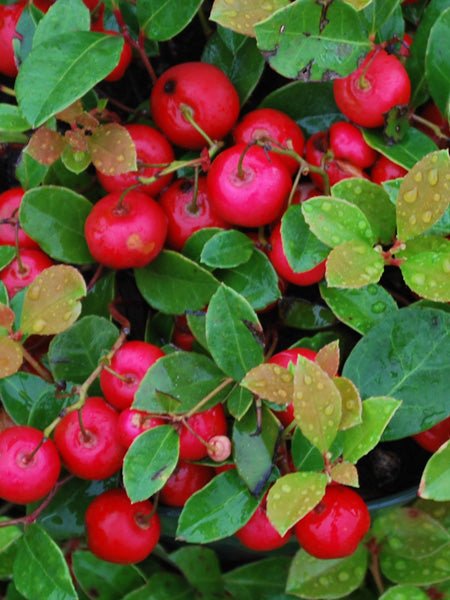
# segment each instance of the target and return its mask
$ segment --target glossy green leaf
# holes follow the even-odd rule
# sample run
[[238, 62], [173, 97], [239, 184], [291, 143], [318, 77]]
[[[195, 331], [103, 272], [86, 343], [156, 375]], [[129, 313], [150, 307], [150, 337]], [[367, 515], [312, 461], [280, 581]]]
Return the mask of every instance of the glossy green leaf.
[[240, 477], [235, 469], [224, 472], [215, 477], [204, 487], [188, 499], [179, 517], [176, 537], [180, 540], [192, 543], [207, 543], [230, 536], [246, 524], [258, 506], [258, 499], [251, 495], [247, 487]]
[[[38, 45], [25, 59], [16, 80], [15, 88], [19, 107], [23, 115], [34, 128], [42, 124], [50, 117], [67, 107], [83, 95], [112, 71], [118, 62], [124, 42], [121, 37], [90, 31], [75, 31], [54, 36]], [[59, 46], [64, 47], [64, 52], [55, 51]]]
[[182, 254], [193, 261], [200, 264], [201, 260], [201, 254], [206, 243], [218, 233], [220, 233], [224, 229], [216, 227], [205, 227], [193, 233], [185, 243], [182, 250]]
[[305, 220], [313, 232], [323, 243], [332, 248], [347, 241], [357, 241], [370, 244], [374, 244], [376, 240], [375, 236], [368, 219], [362, 210], [347, 200], [335, 198], [327, 196], [318, 196], [310, 199], [302, 204], [302, 210]]
[[19, 342], [8, 337], [0, 337], [0, 379], [8, 377], [16, 373], [22, 365], [23, 359], [23, 353], [21, 344]]
[[431, 499], [438, 501], [450, 501], [450, 471], [449, 467], [450, 461], [450, 441], [440, 447], [430, 458], [424, 469], [421, 480], [419, 490], [419, 494], [421, 498]]
[[303, 434], [300, 428], [296, 427], [293, 434], [291, 445], [291, 452], [293, 461], [297, 471], [322, 471], [324, 468], [324, 460], [321, 453]]
[[260, 413], [261, 423], [258, 422], [259, 416], [254, 406], [238, 421], [234, 422], [232, 435], [234, 459], [238, 473], [245, 482], [253, 495], [258, 496], [263, 490], [274, 468], [274, 458], [276, 446], [279, 440], [281, 426], [271, 410], [263, 405]]
[[327, 477], [324, 473], [304, 472], [293, 472], [285, 475], [276, 480], [270, 489], [267, 498], [267, 515], [271, 523], [281, 535], [285, 535], [289, 529], [316, 506], [323, 497], [327, 483]]
[[240, 295], [230, 288], [222, 284], [213, 296], [210, 301], [206, 316], [206, 334], [208, 347], [217, 366], [236, 381], [240, 381], [249, 370], [263, 361], [263, 349], [262, 328], [257, 316], [247, 301]]
[[412, 585], [397, 585], [393, 587], [388, 589], [385, 593], [380, 596], [380, 600], [428, 600], [429, 596], [422, 590]]
[[[133, 407], [137, 409], [158, 413], [172, 412], [176, 414], [187, 412], [196, 406], [198, 402], [218, 388], [218, 392], [203, 408], [207, 408], [215, 405], [224, 397], [224, 391], [219, 393], [225, 379], [224, 373], [217, 367], [211, 359], [204, 355], [191, 352], [178, 351], [162, 357], [147, 371], [136, 392]], [[159, 397], [158, 394], [167, 395], [168, 407], [163, 397]]]
[[398, 236], [400, 240], [404, 242], [426, 231], [437, 222], [447, 209], [450, 201], [449, 193], [450, 189], [450, 158], [447, 150], [432, 152], [416, 164], [403, 179], [400, 188], [396, 206]]
[[402, 403], [394, 398], [382, 397], [373, 397], [367, 399], [362, 402], [362, 422], [358, 425], [346, 430], [343, 435], [344, 458], [349, 461], [355, 463], [364, 456], [377, 445], [387, 425]]
[[404, 262], [400, 266], [401, 271], [405, 282], [414, 292], [423, 298], [443, 302], [450, 302], [450, 248], [445, 250], [434, 252], [423, 252], [410, 257]]
[[399, 439], [429, 428], [449, 415], [448, 394], [446, 375], [448, 368], [447, 356], [450, 351], [450, 314], [439, 309], [411, 306], [390, 314], [382, 321], [376, 324], [353, 348], [344, 366], [343, 375], [352, 380], [359, 390], [362, 398], [368, 398], [372, 396], [391, 396], [403, 402], [388, 425], [383, 435], [384, 440]]
[[248, 36], [255, 36], [254, 28], [255, 24], [269, 17], [275, 11], [287, 5], [287, 0], [274, 0], [267, 4], [259, 2], [258, 0], [223, 0], [215, 0], [209, 18], [227, 28]]
[[327, 6], [325, 10], [313, 0], [300, 0], [276, 12], [269, 18], [255, 25], [255, 30], [258, 46], [272, 68], [285, 77], [305, 81], [328, 81], [337, 77], [345, 76], [356, 69], [359, 60], [369, 51], [370, 47], [362, 29], [357, 11], [343, 2], [333, 3]]
[[383, 273], [384, 267], [384, 260], [380, 253], [365, 242], [357, 240], [349, 240], [332, 249], [328, 257], [326, 267], [326, 279], [328, 286], [342, 288], [359, 288], [364, 287], [370, 284], [376, 284], [380, 279]]
[[91, 156], [90, 152], [86, 151], [83, 152], [73, 151], [67, 144], [61, 155], [61, 159], [65, 167], [69, 170], [76, 174], [79, 174], [87, 169], [91, 162]]
[[385, 288], [377, 284], [370, 284], [363, 287], [351, 289], [344, 289], [329, 287], [324, 282], [319, 285], [321, 295], [329, 307], [338, 318], [347, 325], [361, 334], [365, 334], [378, 322], [384, 319], [386, 315], [398, 310], [396, 302]]
[[172, 572], [156, 571], [149, 578], [146, 584], [130, 592], [121, 598], [121, 600], [196, 600], [194, 589], [186, 586], [186, 582], [185, 578], [177, 575]]
[[190, 330], [196, 339], [203, 347], [207, 349], [206, 334], [206, 311], [194, 311], [186, 313], [187, 323]]
[[115, 273], [112, 271], [106, 273], [95, 282], [94, 285], [90, 286], [82, 303], [82, 310], [80, 318], [90, 315], [98, 316], [110, 319], [109, 303], [114, 299], [115, 293], [115, 286], [116, 278]]
[[227, 407], [229, 412], [235, 419], [240, 420], [246, 413], [248, 411], [254, 400], [252, 393], [248, 390], [240, 386], [236, 386], [231, 392], [227, 400]]
[[124, 483], [127, 494], [133, 503], [148, 499], [164, 485], [172, 473], [178, 461], [179, 449], [179, 436], [172, 425], [162, 425], [151, 429], [137, 436], [129, 448], [125, 456], [123, 466], [123, 473]]
[[226, 285], [231, 288], [245, 298], [256, 312], [264, 309], [278, 300], [281, 296], [278, 276], [267, 256], [260, 250], [254, 249], [248, 261], [232, 269], [220, 270], [215, 271], [215, 275]]
[[230, 593], [232, 598], [238, 598], [241, 600], [269, 600], [273, 599], [282, 600], [293, 600], [285, 592], [286, 581], [291, 561], [291, 557], [287, 556], [269, 556], [242, 565], [238, 565], [235, 569], [229, 570], [223, 574], [226, 589]]
[[295, 595], [323, 600], [345, 597], [361, 585], [367, 570], [369, 555], [367, 548], [361, 543], [357, 550], [349, 557], [338, 559], [320, 560], [309, 555], [302, 549], [294, 556], [287, 581], [286, 591]]
[[214, 550], [210, 548], [199, 546], [186, 546], [176, 550], [170, 554], [170, 558], [181, 571], [192, 586], [203, 595], [208, 596], [208, 594], [217, 595], [224, 593], [224, 586], [221, 569], [218, 557]]
[[327, 328], [336, 323], [336, 318], [330, 309], [320, 304], [311, 302], [297, 297], [284, 296], [278, 303], [280, 317], [285, 326], [306, 330], [318, 330]]
[[13, 375], [4, 379], [0, 379], [0, 392], [3, 405], [6, 411], [15, 423], [19, 425], [25, 425], [28, 423], [29, 415], [34, 403], [41, 393], [48, 390], [54, 392], [54, 386], [45, 381], [39, 376], [24, 372], [18, 372]]
[[162, 41], [168, 40], [182, 31], [195, 16], [201, 4], [201, 0], [186, 0], [181, 4], [175, 0], [164, 0], [163, 2], [156, 0], [140, 0], [137, 4], [137, 15], [140, 27], [147, 37], [153, 40]]
[[253, 253], [254, 243], [247, 235], [237, 230], [232, 229], [230, 230], [220, 231], [204, 244], [200, 258], [201, 262], [210, 267], [217, 268], [231, 268], [236, 267], [248, 261]]
[[32, 46], [34, 48], [52, 37], [56, 35], [69, 34], [75, 31], [88, 31], [90, 28], [90, 16], [88, 8], [78, 0], [65, 0], [64, 6], [60, 3], [55, 3], [43, 16], [40, 20], [33, 35]]
[[[65, 389], [61, 394], [57, 393], [56, 386], [50, 386], [36, 395], [30, 410], [27, 425], [43, 430], [52, 422], [60, 416], [62, 410], [73, 403], [76, 399], [69, 394], [73, 388], [71, 384], [65, 384]], [[93, 393], [95, 387], [90, 391]]]
[[0, 132], [22, 132], [30, 129], [30, 125], [26, 119], [22, 115], [18, 107], [14, 105], [4, 103], [0, 103]]
[[[22, 533], [21, 529], [16, 526], [5, 526], [0, 528], [0, 579], [5, 579], [10, 580], [13, 576], [13, 566], [17, 550]], [[4, 517], [0, 517], [0, 522], [9, 520], [9, 517], [2, 516]]]
[[335, 197], [344, 199], [359, 207], [367, 217], [376, 239], [382, 243], [387, 244], [392, 241], [396, 228], [395, 209], [391, 202], [387, 193], [381, 186], [365, 179], [355, 178], [349, 178], [340, 181], [332, 187], [332, 193]]
[[328, 451], [337, 433], [342, 415], [341, 396], [332, 379], [315, 363], [299, 355], [295, 371], [293, 404], [295, 420], [306, 438], [324, 454]]
[[25, 190], [37, 187], [44, 179], [49, 170], [48, 166], [40, 164], [26, 153], [22, 153], [22, 155], [15, 172], [17, 178], [21, 185]]
[[132, 591], [138, 586], [143, 584], [145, 580], [143, 576], [134, 565], [125, 565], [115, 564], [101, 560], [89, 552], [80, 550], [73, 552], [73, 569], [76, 579], [82, 590], [90, 596], [94, 595], [99, 600], [111, 600], [121, 598], [128, 592]]
[[425, 56], [425, 66], [428, 85], [433, 99], [442, 114], [448, 117], [450, 113], [450, 61], [447, 54], [443, 51], [442, 44], [442, 40], [447, 38], [450, 34], [450, 8], [446, 8], [442, 13], [431, 28], [427, 46], [427, 52]]
[[37, 524], [31, 523], [27, 527], [19, 545], [14, 565], [14, 580], [18, 590], [29, 600], [39, 600], [43, 598], [50, 600], [77, 600], [77, 594], [73, 585], [68, 566], [61, 550], [48, 534]]
[[188, 310], [201, 310], [207, 305], [220, 283], [206, 270], [188, 258], [176, 252], [168, 250], [164, 250], [148, 265], [135, 270], [136, 283], [145, 300], [154, 308], [168, 314], [181, 314]]
[[[388, 37], [383, 37], [380, 41], [384, 41], [391, 38], [394, 32], [401, 39], [403, 32], [400, 27], [404, 27], [400, 5], [400, 0], [374, 0], [360, 13], [361, 23], [367, 30], [368, 38], [370, 35], [377, 36], [389, 26], [390, 22], [394, 20], [397, 26], [396, 30]], [[398, 19], [402, 22], [399, 28]]]
[[92, 263], [93, 259], [88, 248], [84, 232], [84, 225], [87, 217], [92, 209], [92, 204], [84, 197], [70, 189], [54, 186], [42, 186], [26, 192], [22, 199], [19, 214], [20, 221], [23, 228], [30, 236], [38, 242], [42, 250], [57, 260], [75, 264]]
[[292, 373], [287, 369], [276, 364], [264, 363], [255, 367], [248, 372], [240, 384], [258, 396], [277, 404], [286, 404], [291, 401], [294, 391], [294, 378]]

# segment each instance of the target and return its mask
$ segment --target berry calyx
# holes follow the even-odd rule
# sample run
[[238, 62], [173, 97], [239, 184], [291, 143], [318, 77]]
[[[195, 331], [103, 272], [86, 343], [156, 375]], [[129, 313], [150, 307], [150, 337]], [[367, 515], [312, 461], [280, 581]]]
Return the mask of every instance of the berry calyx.
[[221, 403], [215, 406], [202, 412], [195, 413], [186, 420], [178, 429], [180, 441], [179, 457], [183, 460], [200, 460], [208, 455], [208, 444], [210, 439], [215, 436], [221, 435], [225, 436], [227, 432], [227, 422], [225, 412]]
[[231, 454], [232, 448], [232, 444], [230, 438], [226, 436], [222, 435], [216, 435], [209, 439], [208, 442], [207, 452], [209, 457], [216, 462], [220, 462], [226, 460]]
[[165, 424], [165, 421], [146, 412], [130, 408], [126, 408], [120, 413], [117, 425], [117, 431], [118, 441], [126, 448], [128, 448], [137, 436], [144, 432], [157, 426]]

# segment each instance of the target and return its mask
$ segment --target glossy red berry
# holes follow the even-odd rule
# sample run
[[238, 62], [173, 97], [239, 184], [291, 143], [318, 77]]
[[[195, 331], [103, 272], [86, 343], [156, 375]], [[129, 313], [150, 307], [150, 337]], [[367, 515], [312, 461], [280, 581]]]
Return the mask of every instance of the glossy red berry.
[[292, 185], [290, 174], [286, 167], [276, 156], [268, 158], [263, 148], [256, 146], [248, 147], [244, 144], [237, 144], [225, 150], [215, 158], [207, 175], [208, 190], [212, 207], [220, 216], [231, 224], [246, 227], [256, 227], [268, 224], [280, 217], [282, 213]]
[[439, 447], [450, 439], [450, 416], [430, 428], [418, 434], [413, 435], [413, 438], [425, 449], [433, 453], [437, 451]]
[[161, 207], [149, 195], [133, 190], [124, 196], [119, 192], [109, 194], [100, 199], [93, 207], [85, 222], [85, 236], [90, 251], [94, 259], [101, 264], [115, 269], [136, 268], [145, 266], [153, 260], [160, 252], [164, 244], [167, 231], [167, 219]]
[[192, 495], [204, 487], [215, 475], [214, 469], [210, 466], [179, 460], [177, 465], [167, 481], [160, 491], [160, 501], [164, 504], [181, 508]]
[[392, 161], [383, 155], [380, 155], [370, 171], [371, 180], [375, 183], [380, 184], [386, 181], [402, 177], [408, 172], [405, 168]]
[[43, 437], [43, 432], [35, 428], [22, 425], [17, 425], [4, 430], [0, 434], [0, 498], [9, 502], [20, 504], [25, 504], [40, 500], [50, 492], [56, 483], [60, 473], [61, 461], [55, 445], [52, 440], [48, 439], [42, 443]]
[[112, 489], [104, 492], [95, 498], [88, 507], [85, 516], [85, 520], [88, 548], [94, 555], [102, 560], [118, 564], [131, 564], [140, 562], [149, 556], [159, 541], [161, 532], [161, 523], [158, 515], [154, 510], [152, 502], [148, 500], [132, 503], [123, 489]]
[[146, 431], [153, 428], [166, 423], [163, 419], [154, 416], [146, 412], [130, 408], [125, 408], [119, 415], [117, 426], [117, 431], [118, 441], [126, 448], [128, 448], [137, 436]]
[[180, 441], [179, 457], [183, 460], [199, 460], [207, 456], [208, 452], [207, 443], [212, 436], [222, 435], [226, 435], [227, 431], [227, 422], [225, 412], [221, 403], [213, 407], [201, 412], [195, 413], [187, 419], [187, 425], [181, 424], [178, 430]]
[[[108, 175], [97, 170], [97, 176], [103, 188], [109, 193], [123, 191], [140, 183], [138, 178], [142, 177], [149, 178], [154, 176], [164, 168], [146, 165], [169, 165], [174, 159], [174, 151], [171, 145], [159, 131], [149, 125], [141, 124], [130, 124], [124, 126], [135, 144], [138, 170], [115, 175]], [[161, 176], [153, 183], [139, 185], [138, 191], [155, 197], [172, 181], [172, 174]]]
[[16, 258], [0, 271], [0, 279], [4, 284], [8, 292], [10, 299], [21, 290], [33, 282], [36, 277], [46, 269], [54, 265], [53, 260], [46, 254], [40, 250], [34, 249], [24, 249], [20, 251], [20, 261]]
[[388, 111], [395, 106], [408, 104], [411, 93], [411, 83], [406, 69], [397, 57], [388, 53], [384, 50], [371, 50], [359, 68], [346, 77], [333, 80], [333, 87], [334, 97], [338, 107], [345, 116], [358, 125], [365, 127], [375, 127], [382, 126], [385, 122], [385, 116]]
[[295, 534], [302, 548], [311, 555], [320, 559], [334, 559], [346, 557], [352, 554], [367, 533], [370, 527], [370, 514], [366, 504], [359, 494], [353, 490], [341, 485], [329, 485], [326, 489], [324, 497], [312, 510], [295, 525]]
[[266, 510], [266, 495], [248, 522], [234, 534], [245, 547], [255, 551], [261, 551], [263, 552], [277, 549], [285, 545], [292, 538], [292, 529], [289, 529], [282, 537], [269, 520]]
[[[261, 108], [249, 112], [238, 122], [233, 131], [233, 136], [235, 143], [243, 143], [248, 144], [255, 140], [259, 140], [272, 145], [276, 148], [282, 147], [284, 149], [293, 150], [301, 157], [303, 156], [305, 144], [305, 139], [302, 131], [295, 121], [285, 113], [279, 110], [270, 108]], [[286, 155], [278, 154], [274, 151], [269, 151], [270, 156], [276, 155], [282, 160], [292, 176], [297, 171], [300, 165], [298, 161], [294, 158]]]
[[340, 159], [348, 161], [357, 167], [365, 169], [373, 165], [378, 155], [376, 151], [367, 144], [360, 129], [353, 124], [345, 121], [340, 121], [331, 125], [328, 130], [329, 140], [329, 145], [335, 159]]
[[130, 407], [134, 399], [134, 395], [147, 371], [159, 358], [166, 354], [157, 346], [144, 341], [136, 340], [126, 342], [114, 353], [109, 366], [101, 371], [100, 378], [100, 385], [105, 398], [111, 405], [120, 410]]
[[[5, 191], [0, 194], [0, 245], [6, 245], [15, 246], [16, 242], [16, 228], [17, 230], [17, 237], [19, 248], [39, 249], [39, 244], [34, 240], [28, 236], [20, 226], [19, 216], [18, 212], [20, 207], [25, 190], [19, 186]], [[3, 222], [8, 220], [11, 222]]]
[[18, 72], [14, 54], [13, 41], [16, 27], [23, 10], [28, 2], [23, 0], [12, 4], [0, 4], [0, 73], [10, 77], [15, 77]]
[[[81, 411], [81, 418], [77, 410], [66, 414], [56, 427], [54, 433], [54, 440], [64, 464], [69, 471], [78, 477], [89, 480], [100, 480], [111, 476], [121, 468], [125, 450], [118, 440], [117, 434], [118, 412], [106, 403], [102, 397], [88, 397]], [[82, 431], [80, 420], [84, 426]]]
[[326, 260], [321, 261], [317, 265], [306, 271], [301, 272], [297, 272], [293, 270], [288, 261], [285, 254], [281, 234], [281, 223], [279, 222], [274, 228], [269, 239], [269, 245], [268, 256], [271, 263], [279, 276], [291, 283], [300, 286], [307, 286], [315, 284], [322, 280], [325, 274], [326, 266]]
[[205, 139], [185, 117], [182, 112], [183, 108], [189, 111], [196, 124], [213, 140], [222, 140], [231, 130], [239, 115], [240, 106], [237, 92], [230, 80], [219, 68], [214, 65], [202, 62], [186, 62], [171, 67], [158, 78], [151, 92], [150, 103], [152, 117], [157, 126], [173, 144], [185, 149], [199, 150], [208, 145]]
[[[129, 43], [125, 39], [122, 50], [118, 64], [114, 68], [109, 75], [105, 77], [105, 81], [111, 82], [115, 82], [121, 79], [124, 75], [132, 59], [132, 49]], [[105, 30], [105, 33], [112, 35], [120, 35], [115, 31], [109, 30]]]

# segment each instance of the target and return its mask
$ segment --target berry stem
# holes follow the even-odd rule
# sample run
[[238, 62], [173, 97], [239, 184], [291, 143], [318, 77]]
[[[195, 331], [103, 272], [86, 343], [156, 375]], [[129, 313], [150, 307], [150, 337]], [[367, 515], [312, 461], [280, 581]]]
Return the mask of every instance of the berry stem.
[[204, 405], [208, 403], [211, 398], [212, 398], [231, 383], [234, 381], [231, 377], [227, 377], [217, 387], [208, 394], [201, 400], [191, 409], [183, 415], [183, 418], [187, 419], [195, 413], [199, 411]]
[[411, 120], [423, 125], [432, 131], [437, 137], [442, 139], [447, 142], [449, 141], [449, 137], [442, 132], [438, 125], [416, 114], [412, 113], [411, 116]]
[[192, 201], [186, 205], [186, 210], [191, 214], [197, 214], [199, 208], [197, 203], [199, 183], [199, 168], [197, 165], [194, 169], [194, 181]]
[[180, 103], [180, 107], [183, 117], [195, 128], [198, 133], [200, 133], [207, 143], [210, 149], [215, 145], [213, 141], [206, 133], [196, 122], [193, 116], [193, 110], [188, 104]]
[[22, 346], [22, 353], [24, 358], [33, 368], [39, 375], [42, 379], [50, 383], [54, 382], [52, 375], [41, 363], [32, 356], [24, 346]]

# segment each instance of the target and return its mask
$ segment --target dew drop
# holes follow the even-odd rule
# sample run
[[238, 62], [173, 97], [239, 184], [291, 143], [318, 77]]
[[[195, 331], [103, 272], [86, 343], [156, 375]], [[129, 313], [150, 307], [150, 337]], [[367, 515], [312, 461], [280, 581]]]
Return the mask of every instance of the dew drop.
[[320, 381], [317, 385], [317, 388], [319, 391], [324, 389], [324, 384], [321, 382]]
[[273, 10], [273, 6], [272, 2], [268, 1], [265, 1], [261, 3], [261, 8], [268, 11], [272, 11]]
[[414, 175], [414, 180], [417, 182], [421, 182], [423, 178], [423, 175], [421, 171], [417, 171]]
[[304, 383], [307, 385], [311, 385], [312, 381], [312, 379], [309, 375], [305, 375], [304, 379]]
[[445, 559], [441, 558], [435, 561], [435, 563], [434, 563], [436, 568], [448, 571], [449, 567], [448, 563]]
[[418, 191], [419, 190], [415, 187], [410, 190], [404, 193], [404, 198], [405, 202], [410, 203], [414, 203], [417, 199]]
[[286, 398], [287, 396], [287, 394], [285, 390], [281, 389], [277, 391], [278, 395], [282, 397], [282, 398]]
[[37, 319], [34, 323], [33, 328], [34, 333], [39, 333], [43, 331], [47, 324], [45, 320], [41, 319]]
[[405, 561], [399, 560], [395, 562], [395, 568], [399, 570], [403, 570], [405, 569], [407, 565]]
[[281, 370], [279, 366], [275, 366], [273, 370], [276, 375], [280, 375], [281, 371]]
[[377, 293], [377, 287], [373, 284], [372, 284], [367, 287], [367, 292], [372, 295], [376, 295]]
[[28, 298], [32, 300], [36, 301], [38, 300], [40, 296], [41, 290], [40, 286], [36, 285], [30, 287], [28, 293]]
[[424, 285], [425, 283], [425, 278], [422, 274], [416, 273], [418, 274], [414, 274], [411, 279], [412, 279], [413, 283], [417, 285]]
[[383, 313], [386, 309], [386, 305], [384, 302], [380, 301], [372, 305], [371, 309], [375, 314], [379, 314]]
[[300, 400], [303, 398], [303, 393], [300, 391], [299, 390], [296, 394], [296, 398]]
[[432, 213], [431, 211], [427, 211], [422, 214], [422, 221], [425, 223], [430, 223], [430, 222], [432, 218]]
[[68, 321], [71, 319], [73, 314], [72, 311], [66, 311], [63, 316], [63, 320], [67, 322]]
[[356, 186], [354, 189], [354, 192], [358, 195], [360, 195], [362, 192], [362, 188], [360, 186]]
[[437, 202], [439, 202], [441, 199], [441, 195], [439, 193], [435, 193], [433, 196], [433, 200]]
[[289, 485], [285, 484], [284, 483], [281, 487], [281, 490], [286, 493], [290, 493], [291, 491], [291, 487]]
[[331, 416], [334, 412], [334, 406], [330, 404], [325, 407], [324, 412], [326, 416]]
[[437, 184], [439, 179], [438, 169], [431, 169], [430, 170], [428, 173], [428, 180], [429, 184], [433, 186]]
[[283, 373], [281, 376], [281, 380], [287, 383], [291, 382], [293, 378], [293, 376], [289, 373]]
[[116, 157], [117, 161], [118, 162], [120, 163], [125, 161], [125, 156], [122, 154], [121, 154]]
[[450, 273], [450, 259], [446, 258], [448, 259], [444, 259], [443, 264], [443, 269], [445, 273]]
[[332, 207], [331, 203], [327, 201], [326, 201], [322, 203], [322, 210], [326, 212], [327, 212], [331, 211]]
[[350, 411], [354, 409], [355, 405], [354, 401], [352, 400], [348, 400], [346, 403], [346, 409]]
[[232, 9], [227, 10], [223, 11], [223, 16], [233, 19], [233, 18], [237, 17], [238, 14], [236, 10]]
[[328, 578], [324, 576], [320, 576], [318, 580], [321, 586], [327, 586], [329, 582]]
[[337, 245], [338, 244], [341, 242], [341, 238], [339, 236], [335, 235], [334, 234], [331, 238], [332, 243]]
[[349, 578], [350, 577], [348, 572], [344, 571], [340, 571], [337, 576], [339, 581], [344, 582], [346, 582]]
[[417, 220], [416, 216], [415, 215], [411, 215], [409, 219], [409, 223], [412, 225], [416, 224]]

